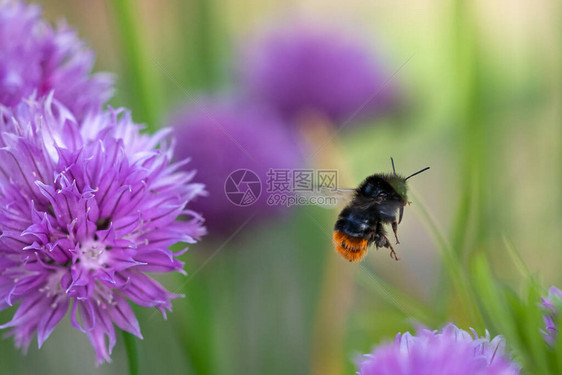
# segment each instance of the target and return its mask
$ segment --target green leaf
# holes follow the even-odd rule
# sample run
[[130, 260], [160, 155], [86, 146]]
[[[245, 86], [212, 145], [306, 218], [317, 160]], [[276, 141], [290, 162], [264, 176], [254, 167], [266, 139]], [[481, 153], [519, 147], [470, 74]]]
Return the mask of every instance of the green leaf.
[[516, 328], [513, 321], [513, 317], [508, 308], [502, 288], [498, 284], [498, 283], [493, 277], [485, 254], [478, 254], [473, 258], [472, 277], [478, 298], [480, 301], [480, 305], [487, 319], [493, 326], [496, 332], [511, 340], [508, 344], [520, 351], [519, 344], [515, 338], [517, 337]]

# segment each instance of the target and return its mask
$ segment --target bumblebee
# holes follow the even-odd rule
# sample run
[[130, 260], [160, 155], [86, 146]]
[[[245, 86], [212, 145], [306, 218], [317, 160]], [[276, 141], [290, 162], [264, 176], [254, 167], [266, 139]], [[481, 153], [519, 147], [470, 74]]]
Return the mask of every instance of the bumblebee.
[[396, 174], [392, 157], [391, 159], [394, 174], [374, 174], [368, 177], [355, 189], [349, 189], [351, 194], [351, 201], [340, 213], [335, 224], [333, 238], [336, 250], [340, 254], [347, 260], [351, 262], [359, 262], [364, 258], [370, 245], [374, 243], [377, 248], [388, 248], [392, 259], [399, 260], [399, 259], [387, 235], [384, 225], [390, 224], [396, 239], [396, 244], [399, 244], [397, 229], [403, 217], [404, 207], [409, 203], [407, 197], [407, 180], [412, 177], [429, 169], [427, 167], [407, 177], [403, 177]]

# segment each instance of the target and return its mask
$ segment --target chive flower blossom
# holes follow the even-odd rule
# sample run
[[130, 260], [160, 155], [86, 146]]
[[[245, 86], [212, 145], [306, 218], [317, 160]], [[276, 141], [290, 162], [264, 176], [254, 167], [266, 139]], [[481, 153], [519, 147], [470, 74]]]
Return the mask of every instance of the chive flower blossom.
[[[238, 229], [248, 219], [254, 223], [261, 222], [287, 211], [287, 207], [267, 200], [273, 195], [288, 193], [277, 186], [280, 179], [271, 175], [279, 173], [288, 176], [292, 170], [299, 166], [300, 154], [299, 144], [277, 114], [269, 108], [261, 105], [231, 98], [214, 98], [208, 97], [179, 109], [171, 118], [170, 122], [178, 143], [177, 156], [180, 160], [192, 156], [198, 180], [204, 183], [209, 194], [209, 198], [195, 201], [193, 207], [203, 213], [210, 234], [228, 236]], [[256, 192], [255, 200], [248, 204], [234, 201], [235, 190], [242, 192], [252, 192], [242, 179], [237, 187], [227, 184], [234, 181], [239, 170], [248, 170], [246, 177], [255, 176], [259, 181], [260, 191]], [[289, 176], [289, 179], [283, 182], [287, 190], [291, 182]]]
[[345, 35], [337, 30], [298, 25], [275, 30], [250, 48], [244, 59], [241, 69], [241, 77], [250, 94], [257, 99], [263, 101], [277, 110], [286, 118], [293, 122], [310, 113], [319, 114], [337, 125], [371, 115], [379, 114], [395, 103], [396, 87], [388, 83], [390, 75], [380, 57], [374, 56], [370, 47], [354, 36]]
[[441, 374], [470, 375], [506, 375], [519, 374], [519, 366], [509, 360], [505, 352], [505, 342], [502, 336], [497, 336], [491, 340], [488, 331], [485, 337], [479, 337], [474, 330], [470, 333], [458, 328], [454, 324], [449, 324], [440, 331], [433, 331], [425, 329], [420, 329], [415, 336], [407, 332], [398, 334], [393, 343], [384, 344], [376, 347], [371, 354], [363, 355], [358, 364], [357, 375], [418, 375]]
[[557, 338], [557, 334], [558, 330], [556, 322], [558, 321], [560, 315], [560, 311], [562, 307], [562, 291], [554, 286], [552, 286], [549, 290], [548, 296], [542, 298], [542, 306], [544, 313], [543, 318], [545, 325], [545, 331], [543, 331], [543, 336], [547, 343], [551, 345], [555, 344]]
[[0, 278], [0, 310], [19, 305], [12, 319], [0, 327], [9, 328], [17, 346], [26, 350], [35, 333], [40, 347], [67, 312], [73, 326], [86, 334], [97, 354], [97, 362], [110, 361], [110, 353], [116, 342], [115, 326], [142, 338], [138, 322], [130, 306], [130, 302], [147, 307], [155, 307], [164, 314], [171, 309], [171, 299], [179, 296], [168, 291], [146, 273], [153, 272], [183, 272], [183, 263], [176, 258], [184, 251], [172, 252], [168, 248], [177, 242], [192, 244], [205, 233], [201, 216], [186, 207], [194, 197], [205, 194], [203, 185], [190, 182], [195, 172], [180, 172], [181, 162], [171, 164], [172, 152], [165, 140], [167, 131], [163, 130], [153, 135], [140, 134], [141, 127], [133, 124], [129, 112], [121, 110], [110, 110], [90, 117], [80, 126], [70, 112], [49, 95], [37, 100], [24, 100], [15, 108], [0, 107]]
[[39, 98], [54, 90], [54, 97], [71, 111], [78, 120], [82, 120], [89, 112], [100, 110], [113, 93], [113, 80], [110, 74], [105, 73], [91, 74], [94, 61], [94, 55], [77, 36], [74, 31], [62, 23], [55, 29], [41, 17], [40, 7], [36, 5], [28, 5], [21, 1], [0, 1], [0, 104], [7, 106], [15, 106], [23, 99], [35, 93]]

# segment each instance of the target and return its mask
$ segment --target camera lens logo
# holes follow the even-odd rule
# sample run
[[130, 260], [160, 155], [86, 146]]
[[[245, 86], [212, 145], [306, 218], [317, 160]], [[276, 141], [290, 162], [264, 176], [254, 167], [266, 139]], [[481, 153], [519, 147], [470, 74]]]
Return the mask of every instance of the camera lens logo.
[[243, 207], [253, 205], [260, 197], [262, 188], [260, 179], [253, 171], [245, 169], [240, 169], [231, 173], [226, 179], [224, 188], [225, 190], [225, 194], [229, 201], [235, 205]]

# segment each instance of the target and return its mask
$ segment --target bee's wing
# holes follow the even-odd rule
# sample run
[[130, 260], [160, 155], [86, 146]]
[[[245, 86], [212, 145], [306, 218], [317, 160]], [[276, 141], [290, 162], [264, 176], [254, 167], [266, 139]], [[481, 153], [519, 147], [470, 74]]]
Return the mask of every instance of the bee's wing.
[[354, 196], [357, 189], [349, 188], [337, 188], [326, 186], [317, 186], [314, 191], [303, 193], [299, 193], [299, 196], [306, 198], [309, 204], [319, 206], [326, 208], [333, 208], [348, 203]]
[[356, 189], [350, 188], [344, 188], [324, 186], [319, 186], [318, 189], [323, 196], [330, 197], [336, 197], [343, 200], [351, 200], [354, 196], [356, 192]]

